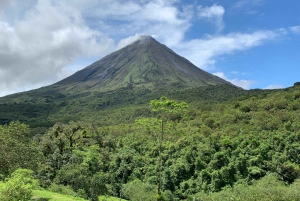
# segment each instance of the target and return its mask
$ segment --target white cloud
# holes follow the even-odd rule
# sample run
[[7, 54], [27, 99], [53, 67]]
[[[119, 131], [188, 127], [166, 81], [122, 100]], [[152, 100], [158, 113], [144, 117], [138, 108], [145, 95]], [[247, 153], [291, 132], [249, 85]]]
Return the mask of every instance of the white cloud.
[[213, 22], [216, 25], [217, 29], [217, 33], [218, 33], [223, 30], [224, 27], [223, 16], [225, 12], [225, 10], [222, 6], [215, 4], [214, 5], [210, 7], [206, 7], [198, 6], [198, 16], [203, 19], [206, 19]]
[[277, 84], [274, 85], [270, 85], [263, 89], [280, 89], [285, 88], [281, 85], [275, 85]]
[[232, 4], [232, 5], [229, 9], [229, 13], [237, 13], [242, 12], [248, 15], [255, 15], [260, 13], [256, 10], [252, 10], [256, 7], [261, 6], [265, 3], [266, 0], [241, 0]]
[[[142, 35], [143, 36], [146, 34], [136, 34], [133, 36], [131, 36], [123, 39], [119, 42], [117, 46], [117, 50], [122, 48], [140, 39]], [[157, 38], [155, 37], [157, 36], [153, 35], [150, 37]]]
[[232, 8], [235, 9], [248, 9], [254, 6], [260, 6], [264, 4], [265, 2], [265, 0], [240, 0], [242, 1], [238, 1], [233, 4]]
[[300, 26], [291, 26], [293, 27], [289, 27], [289, 29], [292, 33], [296, 34], [300, 34]]
[[15, 5], [15, 0], [0, 0], [0, 15], [3, 13], [6, 8], [12, 6], [14, 3]]
[[80, 0], [65, 0], [66, 4], [68, 5], [72, 5], [82, 11], [83, 15], [90, 17], [102, 19], [118, 19], [123, 20], [124, 15], [125, 16], [130, 16], [135, 13], [142, 9], [140, 5], [141, 4], [136, 3], [132, 1], [122, 2], [118, 0], [100, 0], [102, 1], [94, 0], [88, 0], [84, 1]]
[[244, 51], [251, 48], [261, 45], [269, 41], [271, 41], [285, 34], [280, 30], [274, 31], [258, 31], [251, 33], [231, 33], [227, 35], [210, 37], [202, 39], [195, 39], [188, 42], [183, 42], [173, 47], [179, 55], [186, 55], [186, 58], [199, 67], [203, 69], [207, 70], [211, 69], [218, 59], [219, 56], [231, 54], [235, 53], [239, 51]]
[[76, 58], [84, 56], [102, 56], [114, 49], [113, 41], [99, 31], [93, 30], [85, 25], [80, 13], [76, 10], [58, 5], [54, 5], [51, 1], [43, 0], [37, 2], [35, 7], [28, 10], [22, 20], [16, 19], [13, 25], [0, 20], [0, 62], [0, 87], [1, 91], [6, 91], [17, 92], [22, 86], [39, 87], [57, 81], [65, 71], [64, 68], [73, 62]]
[[123, 39], [118, 43], [117, 48], [118, 49], [120, 49], [132, 43], [140, 38], [142, 34], [136, 34], [133, 36], [131, 36], [127, 38]]
[[215, 75], [225, 80], [230, 82], [235, 85], [243, 88], [244, 89], [250, 89], [252, 85], [256, 83], [254, 80], [242, 80], [237, 78], [231, 79], [230, 79], [222, 72], [217, 72], [212, 74]]
[[185, 5], [184, 7], [183, 5], [182, 12], [180, 12], [180, 17], [181, 15], [184, 19], [188, 19], [189, 20], [193, 18], [194, 16], [194, 6], [192, 5]]
[[[170, 0], [138, 1], [126, 1], [126, 2], [119, 0], [86, 0], [89, 2], [78, 0], [72, 1], [72, 5], [82, 12], [83, 16], [88, 19], [92, 19], [93, 22], [89, 22], [94, 28], [103, 32], [108, 33], [113, 37], [122, 38], [135, 35], [137, 33], [145, 33], [148, 35], [157, 35], [157, 38], [166, 45], [174, 45], [183, 39], [186, 32], [191, 26], [192, 9], [191, 5], [184, 6], [181, 11], [179, 7], [173, 5], [178, 1]], [[64, 0], [70, 4], [71, 0]]]

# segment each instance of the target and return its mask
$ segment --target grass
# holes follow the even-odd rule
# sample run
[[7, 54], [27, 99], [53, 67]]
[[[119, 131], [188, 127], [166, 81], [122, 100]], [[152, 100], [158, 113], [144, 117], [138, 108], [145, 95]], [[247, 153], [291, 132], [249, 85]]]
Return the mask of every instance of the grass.
[[77, 197], [74, 197], [69, 195], [65, 195], [53, 192], [52, 192], [45, 190], [34, 190], [33, 193], [33, 200], [38, 200], [42, 198], [49, 201], [86, 201], [85, 199]]
[[41, 200], [41, 198], [44, 198], [44, 200], [53, 201], [86, 201], [85, 199], [71, 196], [69, 195], [65, 195], [49, 191], [45, 190], [34, 190], [33, 193], [33, 200]]
[[[33, 193], [33, 200], [41, 200], [43, 197], [43, 200], [52, 201], [88, 201], [84, 199], [83, 198], [75, 197], [69, 195], [65, 195], [49, 191], [45, 190], [34, 190]], [[127, 201], [123, 199], [120, 200], [119, 198], [107, 196], [99, 196], [99, 201]]]
[[99, 201], [126, 201], [126, 200], [114, 197], [106, 196], [99, 196]]

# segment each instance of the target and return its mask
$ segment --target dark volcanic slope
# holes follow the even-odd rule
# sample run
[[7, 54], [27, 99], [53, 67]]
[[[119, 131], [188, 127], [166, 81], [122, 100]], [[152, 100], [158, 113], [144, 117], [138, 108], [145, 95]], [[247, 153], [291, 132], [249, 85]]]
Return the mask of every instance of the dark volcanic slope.
[[142, 36], [139, 40], [109, 55], [67, 78], [55, 84], [72, 91], [77, 91], [82, 89], [106, 91], [124, 87], [143, 86], [147, 88], [153, 88], [171, 86], [178, 88], [181, 88], [225, 84], [231, 84], [198, 68], [186, 59], [178, 55], [166, 46], [161, 44], [151, 37], [149, 36]]

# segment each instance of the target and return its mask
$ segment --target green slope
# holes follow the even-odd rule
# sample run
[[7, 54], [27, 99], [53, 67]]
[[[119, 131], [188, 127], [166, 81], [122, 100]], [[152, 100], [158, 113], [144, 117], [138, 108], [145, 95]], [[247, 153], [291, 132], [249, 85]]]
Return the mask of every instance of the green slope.
[[252, 94], [261, 93], [261, 91], [245, 91], [230, 85], [217, 85], [215, 86], [198, 87], [182, 90], [174, 90], [167, 88], [159, 90], [139, 89], [132, 90], [127, 88], [123, 88], [107, 92], [88, 92], [79, 94], [75, 93], [65, 95], [56, 91], [54, 87], [46, 87], [28, 92], [11, 95], [0, 99], [0, 124], [4, 124], [14, 120], [18, 120], [29, 125], [33, 129], [33, 133], [44, 132], [46, 128], [50, 127], [56, 122], [68, 122], [72, 120], [77, 121], [88, 121], [103, 125], [113, 125], [121, 123], [129, 123], [134, 121], [137, 117], [149, 115], [148, 104], [150, 100], [159, 98], [164, 95], [170, 98], [178, 100], [183, 100], [189, 103], [198, 102], [218, 102], [227, 101], [234, 98], [242, 96], [248, 96]]

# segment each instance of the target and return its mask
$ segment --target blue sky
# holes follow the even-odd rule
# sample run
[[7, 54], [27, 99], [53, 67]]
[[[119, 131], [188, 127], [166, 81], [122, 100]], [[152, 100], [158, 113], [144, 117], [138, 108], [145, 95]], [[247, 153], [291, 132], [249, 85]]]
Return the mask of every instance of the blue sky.
[[200, 68], [229, 81], [238, 86], [248, 89], [259, 88], [264, 89], [283, 88], [291, 86], [300, 79], [300, 0], [294, 0], [167, 0], [83, 0], [26, 0], [22, 1], [12, 0], [0, 0], [0, 96], [41, 87], [54, 83], [72, 74], [104, 56], [125, 46], [138, 39], [140, 35], [150, 35], [193, 63]]

